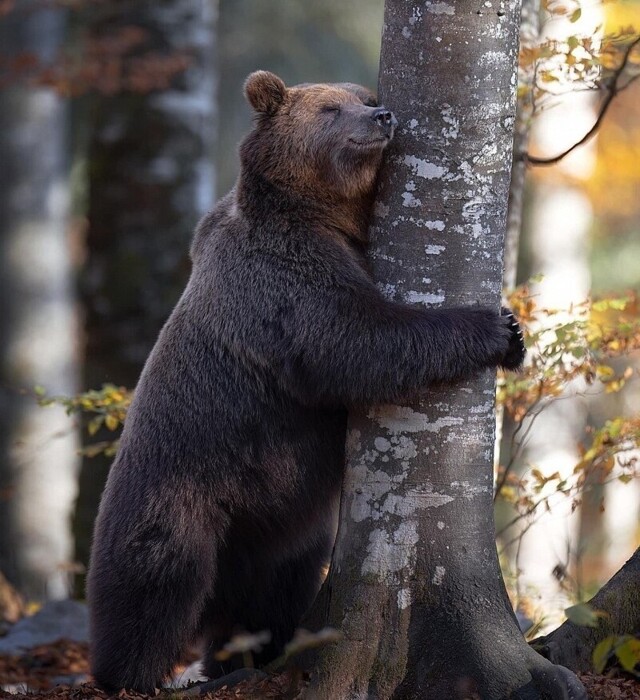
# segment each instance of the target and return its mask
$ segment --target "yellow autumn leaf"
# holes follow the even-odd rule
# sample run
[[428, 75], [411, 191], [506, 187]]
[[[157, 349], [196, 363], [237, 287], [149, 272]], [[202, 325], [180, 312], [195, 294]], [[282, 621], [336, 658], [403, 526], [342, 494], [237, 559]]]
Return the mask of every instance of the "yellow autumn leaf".
[[117, 418], [113, 414], [108, 414], [105, 418], [105, 424], [108, 429], [114, 432], [118, 428], [119, 422]]
[[613, 368], [607, 365], [596, 365], [596, 372], [600, 380], [606, 381], [609, 378], [614, 376], [615, 372]]

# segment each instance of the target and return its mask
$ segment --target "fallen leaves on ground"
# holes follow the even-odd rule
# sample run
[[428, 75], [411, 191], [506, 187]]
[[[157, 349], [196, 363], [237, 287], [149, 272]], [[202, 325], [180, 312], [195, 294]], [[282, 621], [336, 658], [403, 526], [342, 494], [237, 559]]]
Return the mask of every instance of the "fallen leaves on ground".
[[66, 640], [60, 640], [55, 643], [37, 646], [20, 655], [0, 656], [0, 685], [25, 683], [30, 690], [49, 690], [57, 677], [85, 675], [89, 673], [88, 654], [88, 644]]
[[640, 682], [632, 679], [619, 677], [611, 677], [594, 674], [578, 674], [587, 691], [590, 700], [640, 700]]
[[280, 673], [269, 677], [257, 683], [253, 681], [244, 682], [230, 689], [222, 689], [200, 697], [209, 700], [295, 700], [300, 696], [303, 685], [302, 678], [298, 674]]
[[[292, 677], [288, 672], [269, 677], [257, 683], [250, 681], [243, 682], [232, 688], [223, 687], [218, 691], [201, 696], [190, 696], [190, 700], [296, 700], [299, 696], [302, 686], [299, 677]], [[0, 700], [149, 700], [149, 696], [130, 691], [121, 690], [116, 695], [111, 695], [98, 688], [93, 683], [89, 682], [75, 687], [65, 686], [57, 686], [47, 691], [25, 694], [16, 694], [0, 691]], [[181, 695], [180, 691], [173, 689], [167, 689], [159, 692], [153, 700], [177, 700]]]
[[[0, 685], [25, 684], [30, 694], [14, 694], [0, 690], [0, 700], [149, 700], [149, 696], [130, 691], [121, 691], [115, 695], [109, 695], [90, 682], [72, 687], [65, 685], [52, 687], [56, 678], [67, 676], [80, 676], [88, 673], [88, 645], [65, 640], [61, 640], [52, 644], [38, 646], [19, 656], [0, 656]], [[218, 691], [201, 696], [190, 696], [189, 700], [297, 700], [305, 683], [299, 674], [283, 673], [271, 676], [259, 682], [249, 680], [230, 688], [223, 687]], [[632, 678], [610, 677], [593, 674], [580, 674], [580, 678], [587, 690], [590, 700], [640, 700], [640, 683]], [[181, 692], [173, 689], [159, 692], [154, 700], [177, 700]]]

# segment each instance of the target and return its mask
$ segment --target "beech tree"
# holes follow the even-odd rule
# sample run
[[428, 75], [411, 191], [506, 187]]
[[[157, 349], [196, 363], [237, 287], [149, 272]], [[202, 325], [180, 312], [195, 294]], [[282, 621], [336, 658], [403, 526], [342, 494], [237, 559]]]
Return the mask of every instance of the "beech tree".
[[[86, 349], [82, 386], [99, 388], [105, 381], [133, 388], [158, 333], [182, 291], [189, 273], [188, 246], [196, 222], [215, 202], [214, 152], [216, 125], [216, 42], [217, 0], [146, 0], [134, 3], [89, 3], [82, 23], [87, 33], [86, 52], [94, 66], [86, 110], [91, 134], [88, 145], [87, 259], [81, 279], [81, 294], [85, 309]], [[81, 472], [80, 491], [76, 513], [77, 559], [87, 563], [93, 521], [110, 461], [102, 456], [86, 460]], [[114, 434], [107, 431], [99, 437], [112, 441]]]
[[213, 206], [215, 199], [214, 155], [216, 123], [215, 30], [218, 0], [146, 0], [135, 3], [106, 2], [87, 7], [84, 25], [87, 33], [85, 51], [101, 72], [88, 87], [87, 117], [90, 137], [88, 143], [87, 259], [82, 278], [83, 300], [87, 307], [85, 322], [87, 337], [85, 386], [98, 387], [106, 380], [133, 386], [160, 329], [179, 296], [189, 272], [188, 246], [196, 221]]
[[26, 0], [0, 12], [0, 248], [0, 570], [31, 599], [62, 598], [69, 594], [68, 575], [64, 568], [72, 558], [70, 516], [76, 494], [78, 436], [62, 406], [42, 410], [34, 400], [33, 389], [38, 384], [54, 394], [75, 394], [78, 385], [76, 336], [77, 327], [69, 230], [68, 137], [69, 130], [68, 103], [50, 85], [38, 80], [38, 71], [51, 70], [67, 37], [67, 10], [57, 5]]
[[[396, 406], [383, 406], [350, 416], [347, 466], [337, 540], [328, 579], [317, 604], [328, 623], [344, 632], [342, 641], [323, 652], [312, 680], [311, 694], [318, 698], [434, 699], [451, 698], [585, 698], [584, 689], [572, 673], [547, 661], [528, 646], [520, 632], [507, 597], [496, 554], [493, 517], [493, 451], [495, 428], [495, 377], [488, 373], [470, 382], [435, 388]], [[387, 155], [371, 230], [371, 264], [379, 287], [391, 298], [432, 305], [500, 305], [504, 241], [514, 127], [519, 9], [519, 2], [427, 2], [419, 6], [408, 0], [386, 0], [378, 99], [395, 113], [401, 125]]]

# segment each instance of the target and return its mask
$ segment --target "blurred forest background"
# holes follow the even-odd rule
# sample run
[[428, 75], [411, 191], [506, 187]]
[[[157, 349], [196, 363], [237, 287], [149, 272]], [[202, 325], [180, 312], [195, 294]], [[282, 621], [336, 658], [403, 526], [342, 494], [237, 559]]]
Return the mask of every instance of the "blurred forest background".
[[[383, 0], [218, 0], [0, 0], [0, 570], [31, 602], [82, 594], [93, 521], [120, 427], [141, 367], [189, 274], [188, 246], [195, 223], [233, 184], [238, 170], [237, 143], [251, 125], [241, 86], [248, 72], [260, 68], [275, 71], [287, 82], [348, 81], [376, 86]], [[608, 579], [640, 543], [640, 491], [636, 467], [639, 432], [638, 303], [634, 290], [640, 288], [640, 88], [637, 51], [631, 50], [640, 26], [640, 1], [566, 2], [527, 3], [523, 32], [518, 149], [548, 157], [563, 152], [598, 123], [596, 136], [554, 165], [525, 167], [521, 152], [515, 170], [525, 175], [524, 189], [514, 181], [510, 239], [520, 238], [517, 277], [512, 259], [506, 287], [532, 280], [513, 294], [511, 302], [530, 327], [532, 369], [521, 378], [502, 380], [500, 398], [507, 412], [498, 474], [497, 525], [504, 566], [519, 608], [534, 621], [543, 622]], [[600, 119], [604, 101], [616, 93]]]

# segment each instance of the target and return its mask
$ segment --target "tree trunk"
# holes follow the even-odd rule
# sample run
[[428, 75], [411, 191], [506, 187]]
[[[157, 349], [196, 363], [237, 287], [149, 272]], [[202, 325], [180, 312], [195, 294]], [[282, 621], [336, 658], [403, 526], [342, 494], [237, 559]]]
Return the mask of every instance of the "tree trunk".
[[[527, 87], [524, 98], [518, 100], [515, 127], [512, 165], [508, 204], [505, 241], [503, 287], [510, 290], [517, 284], [517, 276], [520, 238], [522, 230], [527, 164], [525, 157], [528, 147], [534, 103], [533, 96], [536, 64], [532, 63], [525, 68], [519, 67], [519, 83]], [[540, 36], [540, 0], [522, 0], [520, 31], [520, 45], [532, 48], [538, 43]]]
[[[51, 394], [73, 394], [77, 388], [77, 325], [68, 227], [69, 219], [68, 103], [50, 88], [35, 86], [22, 76], [9, 76], [0, 93], [0, 547], [0, 568], [28, 597], [35, 600], [66, 597], [69, 591], [67, 567], [72, 557], [70, 517], [76, 491], [78, 439], [72, 422], [61, 407], [40, 408], [34, 398], [33, 387], [40, 384]], [[20, 57], [34, 57], [42, 67], [54, 63], [66, 37], [66, 11], [34, 1], [24, 2], [0, 19], [0, 48], [3, 66], [20, 66]]]
[[[594, 142], [573, 152], [552, 168], [539, 171], [531, 189], [530, 204], [527, 214], [531, 269], [543, 275], [543, 280], [531, 287], [540, 308], [567, 310], [563, 314], [541, 320], [541, 326], [573, 320], [572, 306], [582, 302], [589, 296], [590, 276], [588, 260], [588, 236], [593, 223], [591, 206], [580, 180], [587, 178], [594, 165]], [[574, 579], [581, 580], [593, 544], [581, 536], [579, 526], [582, 509], [589, 509], [589, 523], [603, 523], [597, 508], [590, 507], [591, 489], [586, 489], [581, 509], [574, 511], [570, 499], [561, 493], [552, 494], [548, 502], [549, 510], [538, 513], [533, 522], [524, 520], [517, 526], [522, 536], [517, 554], [518, 584], [522, 590], [536, 590], [539, 605], [545, 610], [548, 624], [559, 624], [563, 610], [571, 604], [571, 597], [559, 584], [553, 572], [560, 564]], [[534, 465], [545, 474], [559, 473], [562, 479], [569, 478], [580, 458], [579, 444], [584, 440], [587, 415], [586, 385], [583, 379], [576, 379], [564, 388], [561, 400], [551, 401], [535, 419], [535, 427], [529, 435], [520, 465]], [[588, 130], [594, 121], [594, 94], [587, 92], [571, 92], [554, 99], [553, 107], [536, 113], [531, 135], [532, 152], [555, 155], [574, 143], [577, 134]], [[563, 42], [573, 35], [593, 35], [597, 25], [602, 23], [602, 9], [598, 1], [585, 4], [578, 21], [547, 14], [541, 29], [541, 40]], [[521, 434], [525, 434], [533, 419], [531, 415], [524, 419]]]
[[[214, 205], [214, 147], [216, 120], [215, 28], [217, 16], [217, 0], [146, 0], [134, 3], [100, 3], [92, 11], [97, 14], [88, 24], [92, 39], [114, 36], [124, 27], [135, 27], [144, 32], [144, 43], [135, 49], [152, 57], [187, 56], [188, 68], [174, 77], [169, 89], [133, 92], [123, 84], [115, 94], [94, 94], [89, 103], [90, 137], [89, 148], [88, 257], [82, 280], [87, 345], [83, 386], [94, 389], [106, 382], [133, 387], [156, 337], [184, 287], [189, 272], [188, 247], [196, 221]], [[108, 460], [97, 458], [84, 461], [76, 519], [78, 560], [87, 562], [94, 515], [108, 468]]]
[[[528, 647], [518, 629], [505, 592], [495, 548], [492, 499], [495, 377], [488, 373], [473, 381], [433, 390], [400, 406], [383, 406], [350, 417], [347, 470], [343, 492], [339, 530], [326, 592], [329, 624], [343, 630], [344, 639], [322, 655], [309, 693], [323, 700], [354, 698], [399, 699], [488, 698], [537, 697], [564, 698], [569, 684], [575, 697], [584, 697], [576, 678], [550, 664]], [[401, 123], [383, 171], [372, 230], [371, 258], [376, 281], [388, 296], [414, 303], [500, 306], [502, 262], [514, 123], [519, 3], [428, 2], [419, 10], [408, 0], [386, 1], [379, 88], [380, 101], [393, 110]]]
[[591, 628], [577, 625], [568, 620], [547, 636], [536, 639], [532, 644], [546, 657], [575, 671], [593, 671], [592, 653], [596, 645], [606, 637], [628, 634], [637, 634], [640, 629], [640, 548], [633, 555], [602, 589], [588, 602], [591, 608], [608, 613], [605, 617], [600, 618], [598, 628]]

